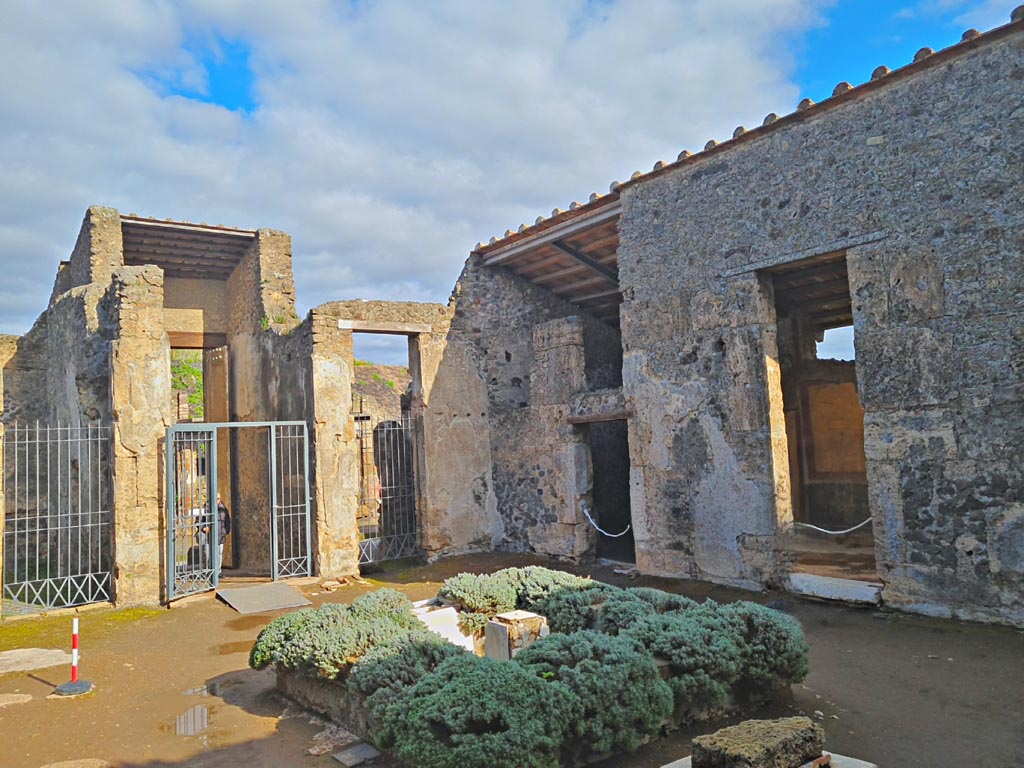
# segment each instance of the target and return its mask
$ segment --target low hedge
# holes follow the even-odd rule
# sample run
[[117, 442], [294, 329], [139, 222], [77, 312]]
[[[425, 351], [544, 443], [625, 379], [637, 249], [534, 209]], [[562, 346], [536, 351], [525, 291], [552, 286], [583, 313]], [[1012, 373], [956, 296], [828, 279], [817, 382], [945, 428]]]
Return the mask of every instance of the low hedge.
[[[518, 653], [511, 663], [480, 659], [429, 632], [413, 614], [409, 600], [395, 590], [383, 589], [355, 600], [351, 606], [330, 605], [298, 611], [276, 619], [261, 632], [250, 654], [250, 664], [258, 669], [272, 663], [312, 676], [335, 679], [346, 672], [349, 691], [361, 696], [376, 743], [416, 768], [490, 768], [514, 758], [517, 765], [551, 767], [600, 754], [634, 750], [667, 723], [689, 721], [719, 713], [725, 705], [756, 701], [804, 678], [808, 670], [808, 647], [799, 624], [789, 616], [747, 601], [722, 606], [646, 588], [619, 588], [561, 572], [533, 567], [508, 569], [484, 576], [461, 574], [446, 581], [439, 596], [460, 605], [470, 626], [481, 627], [495, 614], [519, 608], [546, 615], [553, 633]], [[658, 662], [667, 665], [668, 682], [659, 675]]]
[[573, 712], [567, 729], [583, 753], [600, 754], [635, 750], [660, 729], [673, 711], [673, 692], [661, 678], [653, 659], [637, 641], [624, 636], [614, 637], [586, 630], [569, 634], [555, 634], [539, 640], [519, 653], [513, 660], [543, 679], [563, 684], [572, 695]]
[[392, 589], [381, 589], [357, 599], [350, 606], [327, 604], [315, 609], [305, 609], [277, 618], [261, 631], [250, 653], [250, 665], [258, 670], [272, 663], [317, 677], [333, 679], [370, 649], [399, 641], [412, 634], [425, 635], [430, 633], [413, 614], [411, 602], [401, 593]]
[[389, 749], [404, 762], [417, 768], [489, 768], [500, 765], [514, 765], [526, 768], [555, 768], [559, 765], [568, 725], [575, 710], [574, 698], [562, 686], [544, 681], [519, 664], [500, 662], [464, 653], [446, 660], [393, 700], [384, 713], [381, 746]]

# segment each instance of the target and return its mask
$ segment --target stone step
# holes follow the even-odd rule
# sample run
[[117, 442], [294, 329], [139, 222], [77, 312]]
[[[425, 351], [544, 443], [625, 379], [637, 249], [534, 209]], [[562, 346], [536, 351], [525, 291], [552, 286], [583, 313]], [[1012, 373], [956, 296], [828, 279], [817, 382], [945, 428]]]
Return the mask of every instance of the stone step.
[[848, 603], [870, 605], [879, 605], [881, 601], [882, 584], [803, 573], [790, 573], [786, 578], [785, 587], [789, 592], [819, 599]]

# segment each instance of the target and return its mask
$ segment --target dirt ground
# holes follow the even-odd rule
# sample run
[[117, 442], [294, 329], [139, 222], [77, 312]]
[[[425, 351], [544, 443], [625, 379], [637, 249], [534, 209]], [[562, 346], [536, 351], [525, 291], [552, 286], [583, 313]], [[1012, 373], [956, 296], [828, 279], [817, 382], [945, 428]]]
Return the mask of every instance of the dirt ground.
[[[277, 614], [241, 615], [209, 596], [171, 610], [87, 611], [81, 614], [82, 676], [95, 684], [96, 692], [78, 700], [47, 699], [55, 684], [66, 681], [68, 670], [60, 667], [0, 676], [0, 694], [25, 693], [34, 696], [30, 702], [0, 708], [0, 767], [33, 768], [64, 760], [100, 758], [116, 766], [217, 766], [335, 768], [331, 755], [314, 756], [305, 753], [327, 726], [275, 694], [271, 673], [248, 670], [247, 653], [258, 631]], [[798, 711], [822, 717], [829, 749], [889, 766], [944, 768], [962, 765], [1019, 765], [1024, 756], [1024, 633], [1013, 630], [817, 604], [766, 593], [752, 598], [761, 601], [777, 600], [803, 623], [811, 648], [811, 674], [803, 685], [795, 686], [793, 702], [771, 714]], [[405, 566], [371, 576], [371, 586], [355, 586], [316, 596], [317, 585], [302, 587], [315, 605], [325, 600], [347, 602], [377, 586], [396, 586], [415, 600], [435, 595], [441, 580], [460, 571], [482, 572], [512, 565], [548, 562], [517, 556], [483, 555], [451, 559], [429, 566]], [[65, 616], [0, 623], [0, 651], [22, 647], [66, 648], [71, 619]], [[689, 754], [690, 733], [675, 733], [631, 755], [610, 760], [604, 768], [654, 768]], [[641, 578], [630, 582], [718, 600], [751, 599], [752, 595], [698, 583]], [[629, 581], [605, 569], [588, 569], [594, 577], [621, 585]], [[721, 724], [707, 724], [702, 733]]]

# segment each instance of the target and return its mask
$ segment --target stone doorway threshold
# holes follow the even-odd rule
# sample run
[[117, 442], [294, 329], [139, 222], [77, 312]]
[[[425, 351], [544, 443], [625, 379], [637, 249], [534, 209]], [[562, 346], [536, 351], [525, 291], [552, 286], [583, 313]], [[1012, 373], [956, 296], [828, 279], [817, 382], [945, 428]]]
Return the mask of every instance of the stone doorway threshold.
[[783, 585], [785, 590], [791, 593], [821, 600], [855, 604], [876, 606], [881, 604], [881, 593], [883, 587], [882, 583], [815, 575], [808, 573], [793, 572], [786, 576]]

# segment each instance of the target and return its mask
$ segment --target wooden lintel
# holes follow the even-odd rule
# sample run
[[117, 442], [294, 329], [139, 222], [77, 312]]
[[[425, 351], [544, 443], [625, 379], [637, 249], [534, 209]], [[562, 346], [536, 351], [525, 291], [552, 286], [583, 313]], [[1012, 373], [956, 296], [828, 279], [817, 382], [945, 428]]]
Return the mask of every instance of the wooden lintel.
[[399, 322], [339, 319], [338, 324], [339, 329], [362, 333], [383, 334], [404, 335], [409, 336], [432, 333], [433, 329], [430, 324], [405, 323]]
[[631, 410], [625, 410], [602, 412], [587, 414], [570, 415], [566, 418], [569, 424], [578, 424], [597, 423], [610, 421], [627, 420], [632, 418], [634, 414]]
[[221, 333], [185, 332], [181, 331], [168, 331], [170, 347], [174, 349], [212, 349], [227, 345], [227, 334]]

